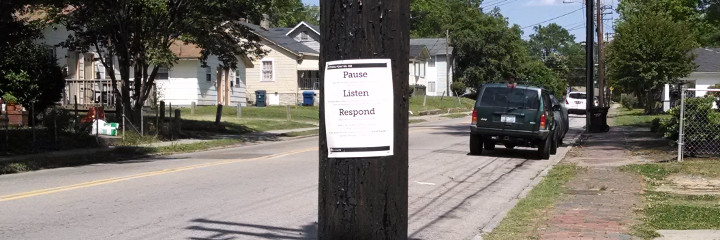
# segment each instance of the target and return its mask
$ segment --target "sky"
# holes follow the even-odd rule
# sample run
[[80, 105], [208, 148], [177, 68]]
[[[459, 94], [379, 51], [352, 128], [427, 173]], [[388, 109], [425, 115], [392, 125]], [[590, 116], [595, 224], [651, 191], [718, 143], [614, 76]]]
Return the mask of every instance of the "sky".
[[[583, 0], [484, 0], [482, 5], [485, 11], [488, 11], [495, 7], [499, 7], [502, 14], [507, 18], [510, 23], [519, 25], [524, 31], [523, 38], [528, 39], [530, 34], [534, 33], [533, 27], [539, 23], [544, 26], [552, 23], [556, 23], [569, 30], [570, 34], [574, 35], [577, 42], [585, 41], [585, 12]], [[614, 33], [612, 25], [619, 15], [615, 12], [618, 0], [602, 0], [604, 5], [612, 7], [612, 9], [605, 10], [605, 13], [611, 13], [604, 16], [605, 19], [603, 28], [605, 33]], [[319, 0], [302, 0], [303, 4], [315, 5], [319, 5]]]

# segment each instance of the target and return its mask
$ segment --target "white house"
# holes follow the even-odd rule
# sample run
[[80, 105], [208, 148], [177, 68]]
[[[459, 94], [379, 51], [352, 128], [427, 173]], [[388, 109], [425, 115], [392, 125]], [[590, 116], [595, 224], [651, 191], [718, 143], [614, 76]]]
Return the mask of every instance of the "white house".
[[423, 38], [419, 39], [410, 39], [410, 45], [419, 45], [426, 46], [430, 57], [426, 64], [427, 66], [425, 72], [426, 91], [429, 96], [439, 96], [448, 94], [448, 85], [452, 84], [453, 62], [453, 56], [452, 54], [453, 48], [449, 46], [445, 38]]
[[[701, 89], [707, 89], [712, 86], [720, 83], [720, 48], [698, 48], [693, 50], [693, 52], [696, 56], [694, 63], [699, 67], [687, 77], [682, 79], [686, 84], [684, 85], [688, 88]], [[666, 111], [672, 107], [671, 92], [676, 87], [666, 84], [663, 93], [663, 110]], [[700, 97], [705, 95], [707, 91], [697, 91], [696, 97]]]

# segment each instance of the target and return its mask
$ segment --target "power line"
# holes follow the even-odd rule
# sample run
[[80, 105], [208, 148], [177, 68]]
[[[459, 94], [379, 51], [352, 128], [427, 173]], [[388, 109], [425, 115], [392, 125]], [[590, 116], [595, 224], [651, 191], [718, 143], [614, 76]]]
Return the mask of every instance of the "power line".
[[584, 9], [584, 7], [564, 14], [547, 20], [537, 23], [526, 26], [521, 28], [521, 29], [525, 29], [531, 27], [554, 20], [558, 19], [562, 17], [566, 16]]

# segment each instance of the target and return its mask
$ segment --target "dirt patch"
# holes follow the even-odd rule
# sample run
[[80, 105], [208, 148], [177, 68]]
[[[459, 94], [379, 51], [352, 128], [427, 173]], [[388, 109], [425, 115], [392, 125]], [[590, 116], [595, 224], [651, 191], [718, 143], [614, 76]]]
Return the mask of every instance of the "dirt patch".
[[720, 195], [720, 178], [711, 178], [689, 175], [671, 175], [665, 179], [669, 182], [660, 186], [655, 190], [659, 191], [687, 195]]

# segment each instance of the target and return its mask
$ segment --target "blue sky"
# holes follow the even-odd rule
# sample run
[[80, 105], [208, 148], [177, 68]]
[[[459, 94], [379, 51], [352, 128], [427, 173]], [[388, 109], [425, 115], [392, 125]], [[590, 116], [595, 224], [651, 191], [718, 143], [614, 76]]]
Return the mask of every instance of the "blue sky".
[[[510, 24], [518, 24], [523, 28], [524, 34], [523, 38], [527, 39], [529, 35], [534, 32], [532, 26], [544, 21], [557, 17], [559, 18], [541, 24], [544, 26], [554, 22], [569, 30], [576, 38], [576, 42], [585, 41], [585, 13], [583, 0], [485, 0], [483, 6], [487, 11], [495, 7], [499, 7], [502, 14], [509, 19]], [[619, 15], [613, 10], [606, 10], [605, 13], [613, 13], [609, 15], [605, 15], [606, 21], [604, 21], [604, 32], [612, 32], [613, 19], [617, 19]], [[615, 10], [618, 0], [603, 0], [603, 4], [611, 6]], [[302, 0], [303, 4], [318, 5], [319, 0]], [[558, 17], [566, 14], [566, 16]]]

